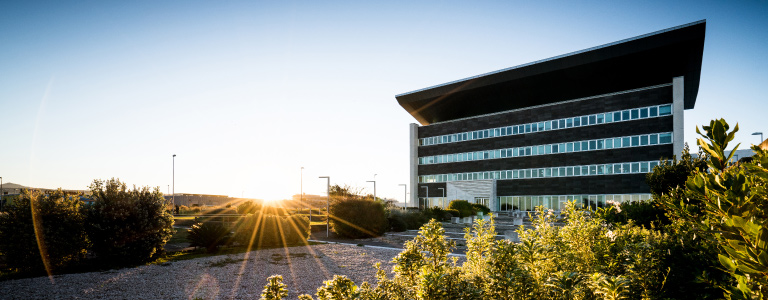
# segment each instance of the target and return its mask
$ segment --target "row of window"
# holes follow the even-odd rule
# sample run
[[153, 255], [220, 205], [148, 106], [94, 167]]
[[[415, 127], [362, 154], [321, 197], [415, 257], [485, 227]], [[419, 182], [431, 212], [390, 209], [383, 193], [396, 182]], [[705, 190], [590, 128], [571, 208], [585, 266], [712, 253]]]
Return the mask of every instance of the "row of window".
[[605, 113], [604, 113], [553, 120], [510, 126], [452, 134], [423, 138], [419, 139], [419, 145], [424, 146], [441, 144], [496, 137], [505, 136], [560, 129], [593, 125], [598, 124], [617, 122], [671, 115], [672, 111], [671, 104], [660, 105]]
[[446, 163], [516, 157], [575, 152], [588, 151], [607, 149], [624, 148], [672, 143], [672, 132], [660, 133], [592, 140], [553, 144], [492, 150], [429, 156], [419, 158], [419, 165]]
[[615, 202], [620, 203], [625, 202], [647, 200], [651, 198], [650, 194], [611, 194], [607, 195], [569, 195], [547, 196], [506, 196], [498, 197], [499, 201], [499, 211], [513, 211], [517, 210], [524, 211], [533, 211], [538, 206], [542, 206], [546, 209], [560, 210], [564, 209], [566, 201], [576, 201], [577, 206], [584, 207], [588, 207], [595, 209], [598, 207], [603, 207], [609, 204], [608, 202]]
[[[490, 208], [495, 211], [534, 211], [537, 206], [542, 206], [546, 209], [561, 210], [565, 208], [565, 203], [569, 201], [576, 201], [577, 207], [589, 207], [594, 209], [608, 205], [612, 202], [618, 203], [649, 200], [652, 196], [649, 194], [606, 194], [602, 195], [557, 195], [535, 196], [504, 196], [498, 197], [498, 206]], [[447, 197], [419, 197], [420, 208], [429, 208], [436, 207], [447, 208], [450, 203]], [[481, 204], [488, 206], [487, 198], [478, 198], [468, 201]]]
[[548, 178], [559, 177], [591, 176], [596, 175], [628, 174], [647, 173], [660, 163], [657, 161], [646, 161], [644, 162], [635, 162], [572, 166], [560, 167], [494, 171], [474, 172], [446, 174], [423, 175], [419, 177], [419, 183], [430, 183], [458, 181], [501, 179], [505, 180], [514, 179]]

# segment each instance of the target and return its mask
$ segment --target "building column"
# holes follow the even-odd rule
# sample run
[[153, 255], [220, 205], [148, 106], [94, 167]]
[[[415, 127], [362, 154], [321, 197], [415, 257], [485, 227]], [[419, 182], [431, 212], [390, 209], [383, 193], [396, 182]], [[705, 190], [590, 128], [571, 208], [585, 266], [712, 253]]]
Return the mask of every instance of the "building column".
[[493, 179], [491, 190], [491, 193], [489, 201], [489, 207], [491, 211], [495, 212], [499, 210], [498, 196], [497, 193], [497, 183], [498, 183], [497, 179]]
[[683, 150], [685, 142], [684, 137], [684, 99], [685, 95], [684, 90], [684, 76], [673, 78], [673, 101], [672, 105], [673, 121], [673, 155], [680, 157]]
[[409, 161], [410, 165], [410, 191], [411, 197], [408, 207], [418, 207], [418, 149], [419, 145], [418, 130], [419, 126], [415, 123], [411, 123], [409, 126], [410, 138], [410, 157]]

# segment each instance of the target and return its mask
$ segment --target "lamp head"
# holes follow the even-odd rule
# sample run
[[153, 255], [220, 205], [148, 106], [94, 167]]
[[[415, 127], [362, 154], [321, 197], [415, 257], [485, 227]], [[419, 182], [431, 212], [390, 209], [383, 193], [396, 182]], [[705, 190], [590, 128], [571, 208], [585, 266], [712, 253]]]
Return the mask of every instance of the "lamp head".
[[762, 135], [762, 132], [755, 132], [753, 133], [751, 134], [753, 135]]

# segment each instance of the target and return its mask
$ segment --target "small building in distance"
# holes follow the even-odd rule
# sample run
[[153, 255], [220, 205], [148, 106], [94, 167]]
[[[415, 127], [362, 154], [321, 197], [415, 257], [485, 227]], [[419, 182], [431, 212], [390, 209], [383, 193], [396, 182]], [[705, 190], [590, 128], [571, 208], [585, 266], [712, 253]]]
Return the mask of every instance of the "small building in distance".
[[645, 176], [660, 160], [681, 153], [684, 146], [684, 110], [694, 109], [699, 86], [706, 22], [703, 20], [547, 59], [396, 95], [397, 102], [420, 123], [409, 126], [411, 197], [409, 205], [421, 207], [446, 206], [450, 200], [461, 199], [486, 205], [494, 211], [532, 210], [538, 205], [559, 211], [568, 200], [593, 207], [602, 206], [608, 201], [621, 202], [648, 199], [651, 191], [644, 180]]

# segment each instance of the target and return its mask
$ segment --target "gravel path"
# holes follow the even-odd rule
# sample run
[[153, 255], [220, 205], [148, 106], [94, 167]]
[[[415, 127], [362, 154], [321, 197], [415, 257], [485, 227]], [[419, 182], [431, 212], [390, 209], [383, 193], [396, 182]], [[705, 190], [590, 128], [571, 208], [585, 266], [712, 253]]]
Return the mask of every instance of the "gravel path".
[[275, 274], [281, 274], [290, 292], [288, 299], [295, 299], [302, 293], [313, 295], [325, 280], [331, 279], [334, 274], [345, 275], [359, 285], [364, 281], [375, 282], [375, 263], [380, 262], [386, 270], [391, 270], [391, 260], [400, 250], [382, 249], [341, 245], [326, 244], [309, 246], [263, 250], [240, 254], [216, 256], [175, 262], [165, 265], [152, 265], [108, 271], [54, 276], [52, 281], [47, 277], [13, 280], [0, 282], [0, 299], [207, 299], [258, 299], [268, 277]]

